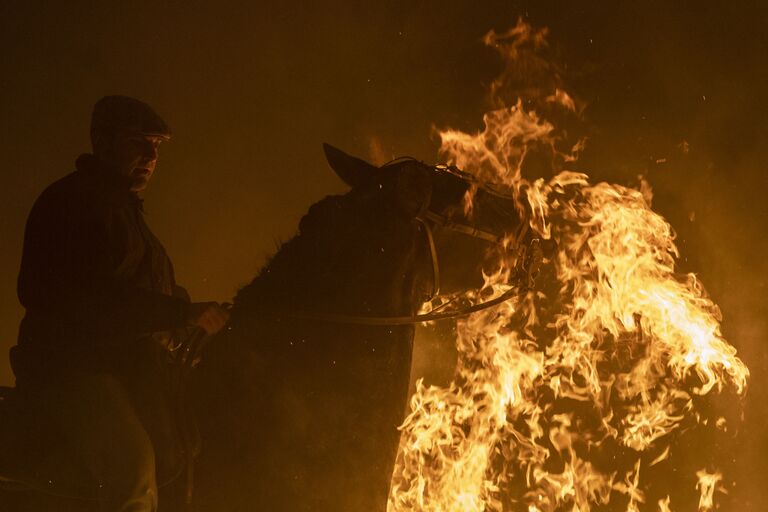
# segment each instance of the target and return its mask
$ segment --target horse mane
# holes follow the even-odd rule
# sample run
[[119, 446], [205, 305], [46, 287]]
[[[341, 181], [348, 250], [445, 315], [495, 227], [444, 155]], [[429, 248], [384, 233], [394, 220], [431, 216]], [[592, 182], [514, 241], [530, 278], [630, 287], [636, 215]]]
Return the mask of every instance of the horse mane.
[[325, 245], [321, 239], [327, 233], [322, 228], [333, 223], [346, 196], [342, 195], [330, 195], [312, 205], [307, 213], [301, 218], [296, 234], [287, 241], [280, 244], [274, 254], [270, 256], [253, 280], [238, 291], [234, 299], [235, 310], [254, 306], [264, 306], [266, 301], [270, 302], [295, 295], [297, 285], [310, 290], [316, 276], [310, 270], [317, 266], [307, 262], [323, 259], [321, 254], [311, 254], [312, 249]]
[[300, 221], [297, 235], [283, 243], [251, 282], [239, 290], [234, 300], [233, 316], [252, 316], [253, 312], [273, 309], [332, 310], [346, 310], [372, 307], [372, 302], [382, 305], [383, 294], [396, 293], [397, 282], [408, 273], [403, 270], [412, 256], [414, 236], [412, 220], [395, 199], [394, 190], [386, 185], [382, 187], [355, 188], [342, 195], [330, 195], [312, 205]]

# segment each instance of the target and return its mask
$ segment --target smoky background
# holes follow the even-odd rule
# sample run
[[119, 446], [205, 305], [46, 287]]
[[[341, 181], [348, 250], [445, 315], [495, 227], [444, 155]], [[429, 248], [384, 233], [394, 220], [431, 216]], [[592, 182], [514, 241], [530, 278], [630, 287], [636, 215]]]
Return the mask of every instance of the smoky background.
[[[25, 220], [35, 198], [47, 184], [71, 171], [77, 154], [87, 151], [90, 108], [105, 94], [131, 94], [152, 104], [172, 126], [175, 139], [162, 147], [158, 171], [145, 198], [148, 221], [171, 254], [178, 278], [197, 300], [227, 300], [253, 277], [279, 241], [289, 239], [308, 206], [326, 195], [346, 190], [322, 159], [322, 141], [379, 163], [403, 154], [434, 162], [439, 141], [432, 127], [477, 130], [489, 105], [486, 90], [500, 70], [501, 60], [481, 42], [485, 32], [510, 28], [520, 15], [536, 27], [549, 27], [547, 54], [564, 86], [584, 107], [582, 128], [589, 139], [576, 169], [588, 171], [594, 182], [603, 180], [635, 186], [642, 175], [654, 189], [654, 208], [668, 219], [678, 234], [682, 271], [696, 272], [723, 313], [723, 332], [753, 372], [744, 401], [725, 395], [745, 421], [729, 430], [731, 458], [727, 476], [737, 481], [720, 500], [724, 510], [768, 510], [768, 493], [761, 481], [768, 468], [767, 318], [768, 138], [768, 7], [750, 2], [667, 2], [443, 1], [362, 3], [333, 1], [318, 5], [308, 2], [52, 2], [7, 0], [0, 2], [0, 139], [4, 165], [0, 225], [4, 249], [0, 255], [0, 384], [14, 382], [6, 359], [22, 312], [14, 293]], [[454, 355], [444, 327], [419, 329], [412, 375], [440, 384], [450, 377]]]

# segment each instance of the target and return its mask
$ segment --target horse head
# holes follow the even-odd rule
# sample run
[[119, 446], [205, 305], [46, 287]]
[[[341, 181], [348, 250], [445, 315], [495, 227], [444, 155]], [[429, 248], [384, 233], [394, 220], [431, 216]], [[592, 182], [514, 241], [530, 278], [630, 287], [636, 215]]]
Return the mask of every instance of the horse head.
[[[470, 223], [465, 212], [464, 201], [473, 184], [468, 177], [448, 168], [431, 166], [409, 158], [402, 158], [378, 167], [325, 144], [326, 156], [331, 167], [351, 188], [346, 194], [326, 197], [312, 206], [300, 222], [297, 236], [284, 244], [251, 284], [241, 290], [235, 300], [235, 317], [241, 310], [251, 317], [256, 309], [274, 314], [305, 311], [367, 315], [411, 315], [438, 286], [449, 290], [464, 289], [482, 283], [480, 269], [489, 248], [508, 231], [517, 227], [519, 222], [514, 206], [508, 201], [503, 208], [485, 208], [479, 216], [475, 210]], [[486, 233], [486, 238], [476, 238], [447, 229], [445, 223], [451, 226], [472, 224], [466, 230]], [[435, 282], [438, 261], [440, 261], [440, 283]]]
[[427, 230], [433, 246], [430, 253], [433, 273], [440, 262], [439, 282], [431, 284], [435, 293], [438, 288], [447, 293], [476, 288], [482, 284], [482, 270], [488, 270], [499, 258], [489, 257], [510, 235], [519, 238], [524, 225], [525, 210], [514, 200], [512, 191], [500, 185], [479, 182], [471, 175], [451, 166], [427, 164], [409, 157], [401, 157], [379, 167], [347, 154], [325, 143], [324, 148], [328, 162], [337, 175], [355, 191], [366, 191], [389, 198], [390, 204], [407, 213], [409, 221], [417, 220], [419, 227]]

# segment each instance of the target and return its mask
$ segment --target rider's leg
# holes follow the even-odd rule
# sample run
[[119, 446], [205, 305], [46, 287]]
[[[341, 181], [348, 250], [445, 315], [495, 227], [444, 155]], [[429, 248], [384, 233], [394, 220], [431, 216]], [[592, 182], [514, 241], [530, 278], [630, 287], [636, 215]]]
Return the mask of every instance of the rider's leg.
[[157, 478], [162, 483], [181, 472], [183, 461], [181, 457], [180, 435], [172, 412], [175, 405], [171, 399], [171, 379], [167, 349], [148, 338], [136, 342], [117, 354], [114, 361], [110, 365], [110, 372], [120, 381], [131, 400], [137, 415], [151, 439], [155, 452]]
[[155, 459], [152, 444], [123, 387], [111, 374], [97, 374], [80, 378], [45, 393], [44, 400], [50, 413], [73, 448], [82, 454], [82, 460], [100, 484], [99, 495], [101, 512], [154, 512], [157, 507], [157, 488], [155, 474]]

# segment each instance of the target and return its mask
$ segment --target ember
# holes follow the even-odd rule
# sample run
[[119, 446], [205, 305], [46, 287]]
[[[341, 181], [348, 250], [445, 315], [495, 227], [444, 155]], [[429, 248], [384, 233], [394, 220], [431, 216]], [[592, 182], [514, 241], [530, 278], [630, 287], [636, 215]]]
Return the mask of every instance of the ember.
[[[719, 311], [694, 275], [680, 276], [675, 270], [678, 253], [670, 225], [650, 207], [650, 189], [645, 185], [639, 190], [606, 183], [591, 184], [587, 175], [569, 171], [584, 142], [568, 143], [555, 125], [517, 99], [511, 107], [503, 106], [484, 115], [484, 131], [474, 134], [451, 130], [441, 131], [443, 156], [451, 163], [483, 180], [506, 184], [536, 237], [556, 242], [557, 250], [550, 260], [554, 285], [476, 314], [459, 323], [457, 343], [459, 358], [453, 382], [447, 387], [417, 385], [409, 415], [403, 425], [400, 452], [392, 483], [389, 511], [445, 511], [560, 510], [589, 511], [598, 505], [636, 512], [651, 496], [661, 512], [672, 510], [670, 482], [644, 479], [650, 468], [669, 457], [672, 434], [689, 424], [715, 422], [699, 405], [700, 397], [729, 388], [743, 395], [750, 372], [721, 334]], [[521, 22], [507, 34], [490, 33], [485, 40], [511, 62], [546, 44], [545, 33]], [[485, 288], [497, 294], [506, 292], [517, 254], [510, 239], [497, 258], [500, 270], [486, 277]], [[700, 493], [699, 511], [713, 510], [721, 475], [703, 470], [689, 477]], [[522, 177], [528, 154], [547, 151], [555, 176], [530, 180]], [[576, 113], [575, 101], [557, 86], [539, 95], [548, 107]], [[493, 84], [494, 105], [501, 105], [504, 76]]]

